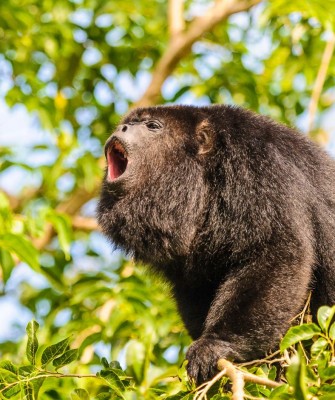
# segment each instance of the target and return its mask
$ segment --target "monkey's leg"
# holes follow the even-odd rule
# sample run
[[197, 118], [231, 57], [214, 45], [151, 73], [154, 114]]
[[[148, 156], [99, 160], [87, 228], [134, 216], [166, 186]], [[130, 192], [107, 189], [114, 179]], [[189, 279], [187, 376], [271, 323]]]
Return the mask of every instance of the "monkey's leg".
[[216, 367], [219, 358], [225, 358], [238, 361], [243, 361], [252, 359], [262, 356], [277, 343], [288, 327], [290, 321], [302, 308], [307, 297], [312, 271], [313, 262], [309, 251], [293, 258], [287, 255], [288, 250], [280, 255], [277, 250], [272, 252], [268, 249], [266, 253], [256, 261], [244, 266], [238, 271], [232, 271], [229, 277], [219, 287], [209, 310], [201, 337], [190, 346], [186, 356], [188, 363], [188, 373], [198, 384], [209, 379], [217, 372]]
[[207, 285], [196, 286], [189, 284], [185, 279], [180, 282], [174, 282], [174, 286], [173, 290], [174, 296], [177, 302], [179, 312], [188, 331], [193, 340], [197, 339], [202, 335], [206, 319], [217, 288], [217, 284], [214, 288], [212, 285], [206, 286]]

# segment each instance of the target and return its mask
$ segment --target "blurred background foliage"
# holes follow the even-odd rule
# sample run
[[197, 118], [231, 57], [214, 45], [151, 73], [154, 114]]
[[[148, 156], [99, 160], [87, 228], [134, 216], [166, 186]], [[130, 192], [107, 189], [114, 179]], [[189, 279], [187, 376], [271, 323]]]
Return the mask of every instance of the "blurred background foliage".
[[[1, 335], [0, 357], [20, 363], [24, 360], [25, 324], [34, 317], [40, 324], [40, 334], [45, 344], [51, 344], [71, 335], [81, 360], [66, 368], [77, 373], [99, 370], [100, 357], [119, 361], [135, 379], [136, 391], [127, 394], [128, 398], [157, 398], [160, 389], [170, 394], [181, 389], [176, 374], [190, 340], [178, 317], [167, 286], [109, 246], [98, 230], [95, 221], [95, 206], [104, 169], [103, 144], [124, 113], [136, 104], [171, 103], [207, 104], [216, 103], [237, 104], [267, 115], [290, 125], [295, 125], [332, 150], [334, 142], [335, 61], [332, 55], [335, 23], [335, 2], [312, 0], [240, 0], [186, 0], [180, 13], [183, 29], [173, 36], [170, 4], [163, 0], [56, 0], [8, 0], [0, 2], [0, 101], [15, 111], [24, 109], [29, 112], [40, 134], [22, 138], [20, 134], [6, 131], [0, 121], [0, 218], [1, 308], [10, 303], [15, 304], [16, 315], [10, 315], [10, 333]], [[221, 19], [194, 39], [184, 51], [176, 52], [178, 57], [149, 101], [146, 95], [152, 76], [160, 74], [161, 60], [172, 53], [181, 36], [199, 24], [212, 8], [226, 2], [228, 11]], [[88, 380], [54, 380], [44, 384], [39, 394], [44, 399], [67, 399], [71, 389], [85, 387], [93, 398], [101, 391], [101, 384]], [[320, 92], [314, 99], [315, 113], [310, 106], [317, 84]], [[317, 78], [323, 65], [326, 71], [320, 84]], [[2, 317], [4, 327], [9, 317], [5, 312]], [[329, 61], [325, 62], [325, 50], [328, 46]], [[183, 2], [169, 1], [175, 8]]]

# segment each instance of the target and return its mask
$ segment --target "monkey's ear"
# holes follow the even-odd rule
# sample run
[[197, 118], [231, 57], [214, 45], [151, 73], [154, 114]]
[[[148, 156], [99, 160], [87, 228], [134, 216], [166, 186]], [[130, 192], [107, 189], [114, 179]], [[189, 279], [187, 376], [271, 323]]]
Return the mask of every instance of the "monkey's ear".
[[200, 123], [199, 124], [196, 129], [196, 139], [198, 143], [199, 147], [198, 155], [199, 154], [204, 154], [209, 153], [213, 146], [213, 129], [209, 121], [205, 120]]

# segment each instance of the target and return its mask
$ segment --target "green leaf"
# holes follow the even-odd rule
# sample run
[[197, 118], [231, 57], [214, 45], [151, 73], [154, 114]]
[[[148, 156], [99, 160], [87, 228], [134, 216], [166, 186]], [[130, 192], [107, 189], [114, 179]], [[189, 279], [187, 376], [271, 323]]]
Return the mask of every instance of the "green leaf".
[[113, 394], [112, 394], [108, 392], [101, 392], [103, 393], [99, 393], [96, 397], [96, 400], [112, 400], [110, 399], [114, 398]]
[[74, 400], [89, 400], [89, 398], [90, 398], [88, 393], [85, 389], [79, 388], [74, 390], [74, 393], [71, 394], [71, 399]]
[[70, 258], [70, 246], [72, 239], [72, 228], [69, 217], [66, 214], [58, 213], [52, 210], [48, 210], [46, 217], [48, 221], [52, 224], [56, 231], [57, 232], [60, 246], [64, 253], [67, 260], [71, 259]]
[[38, 394], [41, 387], [45, 380], [45, 378], [43, 377], [41, 378], [35, 379], [30, 382], [32, 389], [33, 389], [34, 399], [38, 399]]
[[[171, 396], [166, 397], [165, 400], [192, 400], [194, 398], [194, 394], [189, 392], [181, 391]], [[221, 395], [220, 398], [222, 398]]]
[[327, 333], [328, 329], [329, 326], [335, 313], [335, 306], [331, 307], [327, 306], [323, 306], [318, 309], [317, 316], [318, 322], [322, 330], [326, 333]]
[[60, 356], [67, 350], [69, 345], [70, 337], [67, 338], [59, 342], [48, 347], [43, 351], [41, 359], [43, 369], [48, 364], [58, 357]]
[[13, 373], [13, 374], [17, 375], [17, 370], [16, 366], [10, 361], [8, 360], [4, 360], [0, 362], [0, 377], [1, 375], [1, 369], [6, 370]]
[[323, 384], [320, 389], [320, 392], [323, 394], [328, 394], [332, 393], [334, 396], [335, 392], [335, 385], [333, 384]]
[[334, 393], [330, 393], [328, 394], [323, 395], [317, 398], [320, 400], [334, 400]]
[[22, 235], [18, 235], [10, 233], [5, 234], [0, 236], [0, 247], [8, 251], [17, 255], [21, 261], [25, 262], [35, 271], [40, 273], [40, 267], [38, 259], [38, 252], [32, 244], [26, 239]]
[[[20, 391], [19, 379], [17, 375], [17, 371], [16, 369], [11, 363], [7, 361], [3, 361], [2, 363], [1, 361], [0, 374], [0, 389], [4, 391], [0, 392], [7, 398], [11, 398], [12, 397]], [[5, 388], [8, 387], [7, 389]]]
[[32, 388], [31, 382], [23, 382], [23, 387], [24, 395], [23, 400], [36, 400], [35, 396], [34, 395], [33, 386]]
[[271, 393], [269, 397], [269, 399], [278, 399], [282, 400], [292, 398], [289, 394], [289, 386], [288, 384], [284, 384], [272, 390]]
[[311, 348], [311, 355], [316, 358], [322, 353], [323, 353], [328, 345], [328, 341], [325, 338], [321, 337], [319, 339], [314, 342]]
[[0, 192], [0, 209], [4, 209], [8, 210], [10, 209], [10, 205], [8, 197], [1, 191]]
[[114, 360], [109, 363], [108, 369], [111, 369], [121, 371], [120, 374], [120, 375], [124, 374], [124, 373], [121, 366], [119, 361], [115, 360]]
[[126, 389], [122, 381], [119, 376], [116, 372], [115, 370], [103, 370], [98, 373], [98, 374], [101, 378], [105, 380], [107, 383], [117, 395], [123, 399], [125, 399], [124, 394], [126, 390]]
[[335, 379], [335, 366], [331, 366], [329, 367], [324, 369], [320, 369], [320, 376], [323, 380], [324, 381]]
[[27, 336], [28, 334], [28, 339], [26, 349], [26, 355], [28, 359], [29, 362], [33, 365], [35, 365], [35, 361], [36, 355], [38, 348], [38, 341], [37, 336], [36, 334], [39, 327], [39, 324], [34, 320], [29, 322], [26, 328]]
[[308, 340], [312, 338], [321, 331], [319, 327], [315, 324], [314, 323], [310, 324], [304, 324], [297, 326], [291, 327], [286, 334], [282, 340], [280, 346], [280, 351], [282, 352], [289, 347], [301, 341]]
[[330, 326], [329, 333], [329, 337], [333, 340], [335, 340], [335, 322]]
[[20, 378], [24, 378], [29, 377], [32, 373], [36, 371], [35, 367], [31, 365], [26, 365], [18, 368], [18, 374]]
[[308, 393], [306, 385], [306, 367], [304, 359], [299, 353], [291, 358], [291, 363], [288, 368], [286, 376], [289, 383], [294, 389], [294, 400], [308, 400]]
[[21, 391], [21, 387], [19, 383], [18, 383], [14, 385], [9, 387], [8, 389], [1, 389], [4, 390], [0, 393], [5, 397], [7, 398], [11, 398], [13, 397]]
[[11, 275], [13, 269], [15, 265], [12, 255], [7, 250], [1, 249], [0, 250], [0, 265], [2, 270], [2, 274], [4, 283], [7, 283], [8, 280]]
[[57, 369], [70, 363], [78, 359], [78, 349], [71, 349], [67, 351], [63, 354], [63, 355], [53, 360], [53, 364]]
[[104, 357], [102, 357], [101, 360], [101, 362], [103, 366], [105, 369], [109, 369], [109, 365], [108, 360]]
[[132, 340], [127, 344], [126, 361], [127, 365], [131, 368], [131, 373], [134, 377], [138, 383], [142, 382], [144, 378], [145, 372], [146, 350], [145, 345], [141, 342], [136, 340]]

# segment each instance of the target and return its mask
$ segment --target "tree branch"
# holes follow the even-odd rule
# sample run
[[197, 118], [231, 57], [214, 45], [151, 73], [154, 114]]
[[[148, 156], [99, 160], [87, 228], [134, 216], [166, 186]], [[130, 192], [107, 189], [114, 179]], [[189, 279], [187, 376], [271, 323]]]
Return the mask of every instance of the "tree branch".
[[247, 11], [253, 6], [259, 3], [262, 0], [217, 0], [214, 4], [203, 16], [195, 18], [191, 23], [186, 31], [182, 32], [171, 38], [170, 42], [165, 52], [159, 61], [153, 73], [151, 82], [143, 96], [135, 105], [142, 107], [159, 103], [161, 88], [167, 77], [173, 72], [180, 60], [190, 52], [192, 45], [206, 33], [210, 31], [217, 25], [233, 14], [243, 11]]
[[85, 217], [78, 215], [77, 215], [72, 218], [72, 225], [73, 229], [85, 231], [89, 231], [98, 230], [100, 229], [95, 218], [89, 217]]
[[203, 400], [207, 399], [207, 393], [214, 384], [218, 381], [224, 376], [228, 377], [232, 383], [232, 400], [244, 400], [245, 396], [244, 389], [245, 382], [249, 382], [265, 386], [272, 388], [276, 388], [282, 384], [262, 377], [257, 376], [248, 372], [242, 370], [230, 362], [224, 359], [220, 359], [217, 364], [220, 371], [216, 376], [209, 381], [197, 388], [197, 393], [194, 398], [194, 400]]
[[233, 364], [228, 361], [224, 359], [220, 359], [218, 362], [218, 368], [225, 371], [225, 375], [228, 376], [232, 383], [232, 400], [242, 400], [244, 399], [244, 395], [245, 373], [243, 373], [236, 368]]
[[314, 85], [312, 94], [308, 110], [309, 117], [308, 132], [312, 131], [314, 127], [317, 108], [318, 104], [325, 81], [327, 76], [327, 72], [332, 56], [334, 52], [335, 44], [335, 35], [333, 32], [330, 38], [327, 42], [323, 54], [318, 72]]
[[[60, 204], [56, 209], [56, 211], [62, 212], [70, 215], [74, 215], [79, 212], [82, 206], [91, 199], [98, 194], [98, 182], [96, 186], [92, 191], [88, 191], [83, 188], [78, 188], [76, 192], [65, 202]], [[34, 246], [39, 250], [43, 249], [51, 240], [55, 234], [55, 232], [51, 224], [47, 224], [44, 235], [42, 237], [38, 238], [33, 241]], [[83, 217], [75, 217], [73, 221], [73, 227], [75, 228], [77, 223], [77, 228], [83, 229], [83, 225], [85, 230], [89, 230], [89, 226], [94, 229], [98, 226], [92, 223], [92, 218], [87, 219]]]
[[184, 31], [185, 27], [185, 23], [183, 15], [184, 8], [183, 5], [183, 0], [170, 0], [168, 6], [168, 22], [170, 35], [172, 38], [177, 36], [182, 32]]

